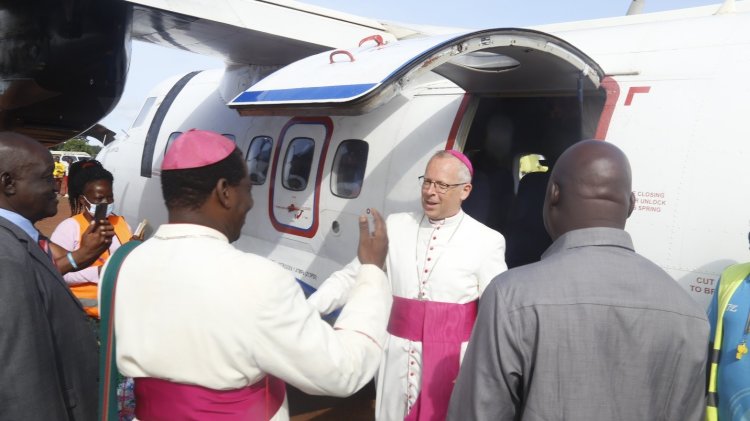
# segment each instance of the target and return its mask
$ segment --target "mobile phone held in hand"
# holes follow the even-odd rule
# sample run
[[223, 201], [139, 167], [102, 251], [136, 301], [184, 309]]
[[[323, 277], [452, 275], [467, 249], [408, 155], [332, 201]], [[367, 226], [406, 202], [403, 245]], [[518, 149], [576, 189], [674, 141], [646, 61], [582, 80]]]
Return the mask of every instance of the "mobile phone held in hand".
[[368, 222], [368, 231], [369, 233], [373, 233], [375, 229], [374, 218], [374, 217], [369, 207], [366, 210], [366, 215]]
[[107, 209], [108, 205], [105, 203], [101, 203], [103, 204], [97, 204], [95, 209], [94, 220], [97, 223], [102, 220], [106, 219], [107, 215]]

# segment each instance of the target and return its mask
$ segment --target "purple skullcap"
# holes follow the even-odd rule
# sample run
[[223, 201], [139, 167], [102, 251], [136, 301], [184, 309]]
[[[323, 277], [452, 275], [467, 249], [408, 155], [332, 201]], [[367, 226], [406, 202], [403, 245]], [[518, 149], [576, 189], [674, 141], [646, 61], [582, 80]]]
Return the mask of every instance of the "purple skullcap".
[[471, 176], [473, 177], [473, 167], [468, 157], [462, 153], [458, 151], [454, 150], [447, 150], [446, 152], [450, 153], [452, 155], [461, 161], [468, 169]]
[[222, 135], [211, 131], [192, 129], [177, 137], [167, 151], [162, 164], [161, 170], [174, 170], [199, 168], [214, 164], [224, 159], [232, 153], [236, 147], [234, 143]]

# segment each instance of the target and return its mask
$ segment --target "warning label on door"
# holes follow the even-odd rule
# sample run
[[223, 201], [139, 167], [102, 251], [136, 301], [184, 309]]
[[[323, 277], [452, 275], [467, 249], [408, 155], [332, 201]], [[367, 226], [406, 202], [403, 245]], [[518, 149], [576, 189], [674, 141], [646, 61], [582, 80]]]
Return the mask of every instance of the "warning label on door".
[[661, 213], [668, 204], [668, 201], [664, 192], [643, 191], [634, 191], [635, 197], [635, 211], [644, 212]]

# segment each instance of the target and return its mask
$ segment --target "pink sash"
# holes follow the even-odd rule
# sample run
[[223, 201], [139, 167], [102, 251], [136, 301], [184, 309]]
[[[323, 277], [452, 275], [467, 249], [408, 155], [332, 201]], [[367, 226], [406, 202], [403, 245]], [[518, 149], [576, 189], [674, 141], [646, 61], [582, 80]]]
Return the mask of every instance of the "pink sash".
[[406, 421], [442, 420], [446, 418], [449, 400], [459, 369], [461, 343], [469, 340], [477, 313], [478, 302], [474, 301], [466, 304], [460, 304], [413, 300], [394, 296], [388, 327], [388, 333], [401, 338], [422, 343], [422, 378], [419, 396], [405, 419]]
[[270, 376], [266, 377], [254, 385], [240, 389], [230, 390], [215, 390], [195, 385], [181, 384], [155, 378], [135, 378], [136, 416], [141, 421], [183, 420], [188, 421], [214, 420], [219, 421], [267, 421], [276, 414], [284, 401], [285, 393], [285, 385], [283, 381]]

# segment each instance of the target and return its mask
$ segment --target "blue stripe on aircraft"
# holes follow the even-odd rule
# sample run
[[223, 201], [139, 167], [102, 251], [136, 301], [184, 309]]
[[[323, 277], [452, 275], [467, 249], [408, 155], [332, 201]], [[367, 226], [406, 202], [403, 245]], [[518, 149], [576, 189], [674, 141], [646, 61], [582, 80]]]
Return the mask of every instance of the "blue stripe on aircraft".
[[377, 83], [372, 83], [368, 84], [358, 84], [333, 86], [300, 88], [259, 91], [247, 91], [242, 93], [233, 101], [235, 104], [246, 103], [289, 101], [335, 100], [356, 97], [365, 93], [377, 85]]
[[[297, 278], [295, 278], [297, 282], [301, 288], [306, 298], [307, 298], [317, 290], [312, 286]], [[330, 324], [333, 325], [340, 314], [342, 309], [337, 309], [329, 314], [321, 317], [321, 318]]]
[[304, 294], [306, 298], [316, 291], [316, 290], [317, 289], [312, 286], [297, 278], [295, 278], [298, 283], [303, 291]]

